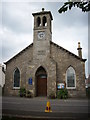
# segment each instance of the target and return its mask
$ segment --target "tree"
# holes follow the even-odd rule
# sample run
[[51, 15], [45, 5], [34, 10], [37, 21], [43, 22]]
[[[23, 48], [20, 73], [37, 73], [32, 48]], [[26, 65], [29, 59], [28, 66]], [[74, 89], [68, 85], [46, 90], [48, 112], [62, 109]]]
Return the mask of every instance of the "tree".
[[86, 2], [84, 1], [78, 2], [74, 2], [68, 1], [70, 2], [65, 2], [63, 6], [57, 11], [60, 13], [65, 12], [69, 9], [70, 11], [72, 8], [73, 7], [77, 7], [81, 9], [83, 11], [81, 12], [86, 12], [90, 11], [90, 1]]

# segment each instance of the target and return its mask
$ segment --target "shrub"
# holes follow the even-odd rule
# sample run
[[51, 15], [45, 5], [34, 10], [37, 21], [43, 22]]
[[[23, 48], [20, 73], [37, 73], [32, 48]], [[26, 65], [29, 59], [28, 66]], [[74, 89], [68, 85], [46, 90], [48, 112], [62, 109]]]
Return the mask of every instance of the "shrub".
[[55, 93], [51, 93], [49, 96], [50, 99], [55, 99], [56, 98]]
[[57, 98], [60, 99], [64, 99], [68, 98], [68, 93], [67, 89], [61, 89], [57, 91]]
[[30, 98], [33, 97], [32, 92], [28, 91], [26, 91], [26, 97]]
[[20, 88], [19, 93], [20, 97], [25, 97], [26, 93], [26, 89], [24, 88]]

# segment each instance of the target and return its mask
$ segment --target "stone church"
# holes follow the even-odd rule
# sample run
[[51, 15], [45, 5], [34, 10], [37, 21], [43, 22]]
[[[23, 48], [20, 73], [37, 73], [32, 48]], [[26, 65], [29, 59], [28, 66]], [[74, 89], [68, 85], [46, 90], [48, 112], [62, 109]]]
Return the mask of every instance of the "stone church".
[[58, 88], [59, 90], [58, 85], [65, 83], [65, 87], [67, 88], [69, 95], [69, 96], [74, 97], [78, 96], [82, 97], [86, 95], [85, 92], [85, 61], [87, 60], [82, 58], [82, 49], [79, 41], [77, 51], [78, 49], [78, 56], [69, 51], [62, 47], [52, 42], [52, 23], [53, 17], [50, 11], [46, 11], [45, 12], [44, 7], [41, 12], [32, 13], [32, 14], [34, 18], [33, 37], [33, 43], [28, 46], [19, 53], [5, 63], [6, 65], [6, 71], [5, 90], [5, 95], [9, 95], [13, 96], [13, 95], [17, 96], [20, 88], [23, 87], [27, 90], [31, 91], [34, 97], [35, 96], [46, 96], [48, 97], [52, 93], [56, 95]]

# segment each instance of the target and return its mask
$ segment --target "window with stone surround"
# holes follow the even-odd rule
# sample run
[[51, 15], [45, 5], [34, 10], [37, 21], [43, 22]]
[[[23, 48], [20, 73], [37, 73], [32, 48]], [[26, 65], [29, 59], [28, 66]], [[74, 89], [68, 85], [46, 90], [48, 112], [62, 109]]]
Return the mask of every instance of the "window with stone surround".
[[17, 89], [20, 88], [20, 72], [18, 68], [17, 67], [14, 71], [14, 86], [13, 87]]
[[67, 70], [66, 73], [66, 85], [67, 89], [75, 89], [76, 87], [76, 76], [74, 68], [70, 66]]

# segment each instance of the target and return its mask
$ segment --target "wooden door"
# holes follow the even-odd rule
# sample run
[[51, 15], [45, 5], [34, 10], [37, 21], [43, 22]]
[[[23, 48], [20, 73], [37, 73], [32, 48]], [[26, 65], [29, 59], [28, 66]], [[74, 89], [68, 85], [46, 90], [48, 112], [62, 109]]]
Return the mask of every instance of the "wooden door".
[[38, 77], [37, 84], [37, 95], [40, 96], [47, 96], [47, 78], [44, 78]]

